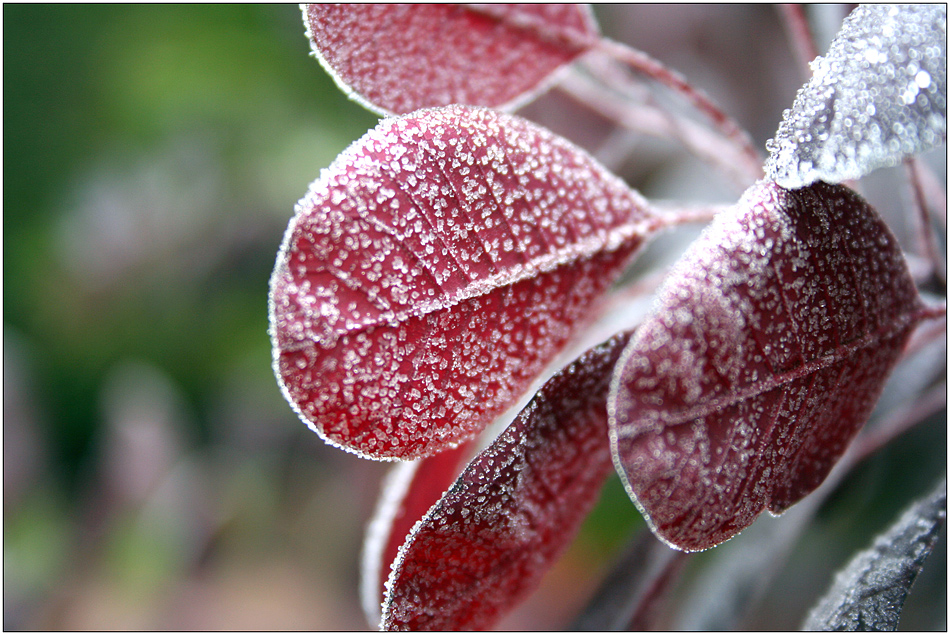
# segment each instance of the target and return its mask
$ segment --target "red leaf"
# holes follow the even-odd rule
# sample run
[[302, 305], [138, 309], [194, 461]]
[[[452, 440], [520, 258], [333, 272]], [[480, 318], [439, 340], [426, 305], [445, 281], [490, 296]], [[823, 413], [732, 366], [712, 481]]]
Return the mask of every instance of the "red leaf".
[[412, 459], [441, 451], [475, 435], [513, 403], [568, 341], [604, 290], [619, 276], [645, 238], [664, 223], [648, 212], [644, 201], [582, 151], [549, 132], [522, 119], [487, 110], [458, 106], [387, 119], [344, 152], [309, 189], [287, 231], [271, 281], [270, 318], [276, 373], [285, 395], [304, 421], [327, 440], [367, 457]]
[[386, 114], [403, 114], [422, 108], [459, 103], [509, 109], [529, 99], [548, 82], [554, 72], [577, 57], [598, 40], [597, 27], [589, 7], [581, 5], [527, 4], [523, 5], [369, 4], [306, 4], [304, 19], [313, 52], [343, 90], [372, 110]]
[[762, 181], [748, 191], [734, 212], [720, 215], [676, 267], [665, 284], [654, 314], [640, 327], [618, 364], [610, 399], [612, 444], [616, 463], [630, 493], [658, 536], [681, 550], [701, 550], [716, 545], [747, 527], [764, 508], [779, 513], [818, 487], [868, 417], [910, 333], [921, 318], [922, 305], [895, 239], [869, 205], [847, 188], [820, 183], [792, 192]]
[[476, 630], [488, 628], [537, 584], [543, 573], [569, 543], [594, 503], [612, 465], [607, 440], [606, 398], [612, 369], [631, 333], [627, 331], [590, 350], [549, 380], [523, 411], [489, 448], [475, 457], [456, 482], [409, 536], [387, 583], [388, 591], [383, 616], [384, 630]]
[[463, 466], [462, 459], [470, 455], [473, 443], [465, 443], [454, 449], [413, 462], [402, 462], [393, 467], [384, 484], [374, 516], [368, 528], [364, 546], [361, 574], [361, 597], [364, 611], [370, 624], [375, 625], [379, 623], [385, 581], [389, 574], [389, 567], [395, 560], [399, 549], [405, 541], [412, 528], [439, 499], [458, 476]]

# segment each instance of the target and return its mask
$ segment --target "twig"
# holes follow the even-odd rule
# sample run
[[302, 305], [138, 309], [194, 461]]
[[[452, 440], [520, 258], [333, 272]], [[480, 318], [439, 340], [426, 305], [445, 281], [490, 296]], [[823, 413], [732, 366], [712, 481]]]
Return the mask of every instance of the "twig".
[[[915, 354], [938, 339], [946, 337], [946, 323], [927, 322], [920, 325], [914, 332], [901, 355], [902, 360]], [[928, 312], [923, 315], [924, 319], [934, 319], [946, 316], [946, 305], [931, 307]]]
[[557, 88], [599, 114], [631, 131], [662, 138], [675, 137], [696, 156], [726, 175], [741, 191], [761, 176], [761, 163], [751, 161], [731, 143], [727, 143], [720, 137], [712, 133], [708, 129], [689, 120], [680, 120], [673, 123], [671, 115], [657, 108], [627, 101], [584, 74], [572, 69]]
[[628, 66], [633, 70], [657, 82], [683, 97], [710, 120], [716, 130], [733, 143], [740, 152], [746, 156], [749, 161], [759, 164], [760, 175], [764, 158], [754, 145], [749, 134], [734, 120], [726, 114], [702, 91], [692, 86], [678, 73], [643, 52], [604, 37], [597, 45], [597, 49]]
[[780, 4], [778, 6], [783, 25], [791, 42], [793, 52], [797, 59], [806, 79], [811, 76], [810, 61], [815, 59], [819, 54], [817, 47], [806, 16], [804, 6], [800, 4]]
[[674, 550], [660, 541], [646, 528], [642, 528], [635, 533], [586, 607], [569, 628], [574, 631], [598, 631], [647, 630], [654, 620], [657, 608], [690, 554]]
[[945, 265], [942, 261], [928, 210], [921, 180], [921, 172], [919, 168], [919, 161], [915, 158], [909, 158], [905, 163], [914, 206], [914, 213], [910, 215], [916, 220], [914, 227], [920, 252], [928, 259], [934, 276], [945, 286], [947, 281], [944, 270]]
[[667, 558], [665, 565], [649, 586], [637, 604], [636, 609], [627, 626], [626, 630], [636, 632], [652, 630], [663, 602], [667, 598], [675, 580], [679, 575], [691, 554], [684, 552], [676, 551]]
[[890, 412], [872, 429], [861, 435], [856, 439], [851, 452], [846, 457], [851, 461], [851, 467], [859, 463], [920, 423], [947, 406], [947, 383], [944, 381], [925, 392], [912, 402], [906, 403]]

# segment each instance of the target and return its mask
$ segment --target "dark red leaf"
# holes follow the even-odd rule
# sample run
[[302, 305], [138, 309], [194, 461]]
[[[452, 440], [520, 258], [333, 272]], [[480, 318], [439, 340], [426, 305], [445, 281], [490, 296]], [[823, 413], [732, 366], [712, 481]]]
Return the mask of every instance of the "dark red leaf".
[[405, 541], [411, 529], [440, 498], [458, 476], [464, 466], [462, 461], [470, 456], [473, 444], [469, 442], [451, 450], [413, 462], [402, 462], [393, 467], [384, 484], [374, 516], [368, 528], [364, 546], [361, 574], [361, 597], [364, 611], [370, 624], [376, 626], [379, 622], [385, 582], [399, 549]]
[[537, 584], [546, 569], [569, 543], [592, 506], [612, 466], [607, 439], [606, 396], [613, 367], [631, 333], [627, 331], [590, 350], [549, 380], [510, 426], [486, 450], [475, 457], [457, 481], [411, 533], [390, 576], [382, 626], [388, 630], [475, 630], [488, 628]]
[[868, 417], [905, 342], [922, 315], [922, 305], [899, 248], [885, 224], [865, 202], [847, 188], [819, 183], [800, 190], [786, 190], [762, 181], [749, 190], [733, 212], [720, 215], [676, 267], [664, 285], [654, 314], [642, 325], [620, 360], [611, 393], [611, 439], [618, 471], [657, 535], [679, 549], [694, 550], [709, 548], [735, 535], [765, 509], [779, 513], [818, 487]]
[[647, 211], [645, 201], [575, 146], [528, 121], [488, 110], [457, 106], [386, 119], [341, 155], [311, 187], [287, 230], [271, 281], [270, 318], [276, 373], [286, 397], [307, 424], [329, 441], [367, 457], [412, 459], [441, 451], [473, 436], [512, 404], [592, 312], [592, 305], [627, 266], [639, 245], [664, 222]]
[[521, 5], [373, 4], [306, 4], [304, 19], [313, 52], [342, 88], [370, 109], [387, 114], [404, 114], [423, 107], [443, 106], [457, 103], [500, 108], [512, 107], [526, 101], [548, 82], [555, 71], [577, 57], [598, 40], [598, 30], [590, 9], [584, 5], [525, 4]]

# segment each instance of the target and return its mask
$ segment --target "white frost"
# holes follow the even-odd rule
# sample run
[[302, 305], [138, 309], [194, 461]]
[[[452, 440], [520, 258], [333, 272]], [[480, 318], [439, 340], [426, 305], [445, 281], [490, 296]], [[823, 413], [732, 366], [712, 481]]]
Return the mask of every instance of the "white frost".
[[896, 165], [905, 158], [945, 143], [947, 130], [946, 97], [946, 4], [921, 5], [861, 5], [848, 16], [826, 55], [811, 62], [813, 77], [799, 92], [791, 109], [786, 111], [775, 137], [766, 144], [770, 154], [766, 167], [767, 176], [786, 188], [799, 188], [819, 180], [831, 183], [860, 178], [878, 168]]

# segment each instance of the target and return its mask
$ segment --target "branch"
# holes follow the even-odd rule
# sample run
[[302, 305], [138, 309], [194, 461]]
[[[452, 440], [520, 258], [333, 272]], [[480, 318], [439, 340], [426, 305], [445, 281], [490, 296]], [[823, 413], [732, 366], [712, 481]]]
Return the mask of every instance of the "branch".
[[705, 127], [652, 106], [631, 102], [576, 69], [572, 69], [557, 88], [595, 112], [631, 131], [661, 138], [676, 138], [693, 154], [725, 175], [742, 191], [761, 176], [761, 161], [753, 161], [733, 144], [714, 134]]
[[758, 164], [760, 176], [764, 157], [755, 147], [749, 134], [734, 120], [726, 114], [702, 91], [692, 86], [681, 75], [645, 53], [609, 39], [603, 37], [596, 48], [616, 60], [625, 64], [634, 71], [655, 81], [684, 98], [695, 108], [706, 116], [717, 131], [734, 144], [739, 153], [745, 155], [748, 161]]
[[799, 4], [780, 4], [778, 7], [783, 26], [791, 42], [791, 47], [806, 79], [811, 77], [810, 61], [814, 60], [819, 54], [817, 47], [806, 16], [804, 6]]

